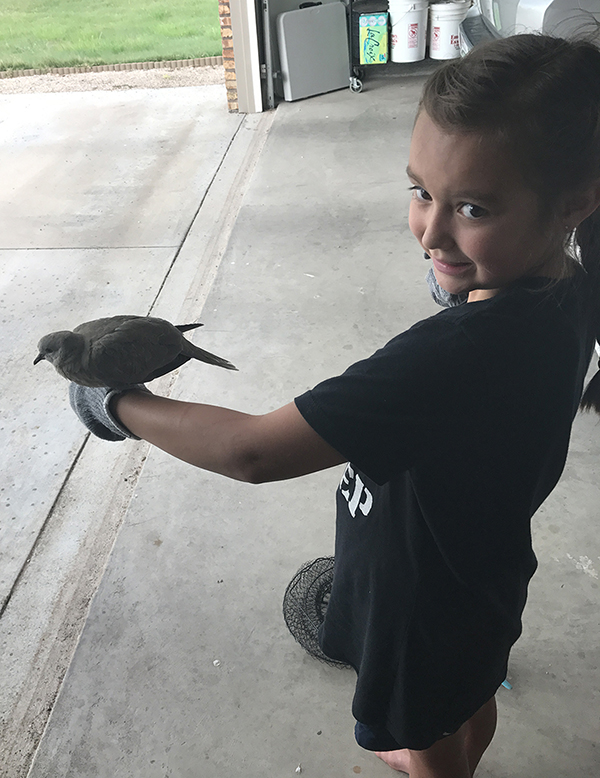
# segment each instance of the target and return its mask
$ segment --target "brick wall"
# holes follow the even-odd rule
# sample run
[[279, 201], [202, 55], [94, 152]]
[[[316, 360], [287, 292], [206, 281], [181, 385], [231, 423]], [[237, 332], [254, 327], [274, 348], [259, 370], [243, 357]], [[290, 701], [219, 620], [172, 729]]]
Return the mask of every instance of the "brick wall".
[[229, 0], [219, 0], [219, 10], [223, 52], [223, 61], [225, 72], [228, 106], [230, 112], [238, 112], [238, 98], [233, 43], [230, 9], [230, 4]]

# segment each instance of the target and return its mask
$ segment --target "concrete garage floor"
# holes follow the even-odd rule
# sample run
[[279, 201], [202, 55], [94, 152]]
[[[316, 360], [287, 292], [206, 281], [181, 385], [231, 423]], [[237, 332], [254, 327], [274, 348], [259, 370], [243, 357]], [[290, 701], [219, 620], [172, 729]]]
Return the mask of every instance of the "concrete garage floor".
[[0, 272], [1, 340], [5, 366], [0, 377], [0, 462], [2, 499], [0, 513], [0, 776], [21, 777], [42, 731], [128, 503], [146, 453], [145, 447], [107, 447], [89, 437], [68, 406], [65, 383], [48, 364], [32, 366], [38, 340], [45, 332], [71, 327], [83, 320], [119, 312], [198, 317], [223, 251], [269, 118], [228, 115], [223, 85], [192, 88], [56, 94], [20, 94], [0, 97], [0, 168], [4, 176], [0, 205]]
[[[5, 646], [19, 651], [36, 637], [21, 588], [35, 600], [79, 542], [79, 579], [94, 565], [101, 521], [119, 533], [32, 767], [29, 778], [201, 778], [291, 776], [300, 764], [304, 775], [322, 778], [392, 776], [390, 769], [354, 744], [350, 709], [354, 672], [325, 666], [308, 657], [287, 632], [280, 610], [285, 587], [302, 562], [333, 552], [333, 495], [340, 468], [285, 483], [251, 486], [199, 471], [141, 443], [86, 441], [66, 405], [63, 385], [49, 370], [36, 373], [22, 359], [27, 339], [17, 333], [12, 404], [51, 451], [54, 476], [44, 491], [52, 496], [64, 484], [50, 519], [32, 526], [31, 535], [45, 527], [2, 615], [3, 647], [0, 680], [13, 677]], [[90, 219], [90, 230], [103, 248], [82, 277], [82, 259], [70, 266], [39, 265], [26, 277], [37, 302], [18, 311], [33, 336], [56, 319], [149, 310], [175, 320], [200, 317], [205, 323], [197, 341], [239, 365], [239, 374], [186, 364], [175, 379], [152, 387], [186, 400], [218, 403], [250, 412], [267, 412], [376, 349], [396, 333], [437, 310], [423, 282], [427, 267], [407, 227], [408, 190], [404, 175], [413, 116], [423, 77], [373, 77], [360, 96], [346, 90], [279, 107], [264, 117], [222, 117], [221, 135], [235, 140], [223, 159], [223, 171], [242, 168], [241, 188], [216, 181], [204, 200], [202, 185], [174, 175], [166, 218], [159, 210], [113, 208], [101, 164], [86, 178], [96, 197], [76, 188], [64, 214], [106, 207], [104, 220]], [[532, 585], [524, 635], [514, 650], [509, 678], [514, 689], [499, 691], [500, 730], [478, 773], [483, 778], [596, 778], [600, 765], [598, 665], [600, 541], [598, 535], [600, 424], [593, 416], [578, 417], [564, 479], [533, 522], [540, 567]], [[198, 269], [212, 220], [224, 212], [223, 224], [234, 224], [228, 245], [212, 252], [214, 273]], [[193, 177], [203, 129], [190, 122], [173, 155]], [[76, 588], [66, 569], [61, 590], [55, 593], [56, 635], [64, 635], [69, 607], [64, 588]], [[26, 502], [40, 484], [42, 468], [14, 468]], [[144, 155], [134, 151], [109, 180], [120, 188]], [[146, 201], [160, 203], [164, 176], [145, 181]], [[175, 202], [199, 213], [186, 236]], [[124, 245], [142, 252], [137, 264], [128, 265], [119, 252]], [[153, 109], [127, 126], [141, 128], [163, 114]], [[21, 241], [30, 240], [32, 218], [22, 218]], [[34, 444], [31, 430], [18, 449], [22, 459]], [[32, 711], [41, 682], [25, 696]], [[30, 674], [42, 675], [37, 655], [31, 657]], [[269, 133], [251, 178], [250, 173], [267, 129]], [[172, 144], [172, 127], [157, 132]], [[149, 245], [164, 260], [149, 262]], [[55, 188], [57, 203], [71, 187]], [[240, 200], [239, 210], [228, 202], [233, 192]], [[116, 223], [117, 241], [105, 240]], [[48, 667], [57, 673], [61, 662], [48, 660]], [[13, 710], [28, 720], [13, 698]], [[176, 96], [170, 111], [180, 111]]]

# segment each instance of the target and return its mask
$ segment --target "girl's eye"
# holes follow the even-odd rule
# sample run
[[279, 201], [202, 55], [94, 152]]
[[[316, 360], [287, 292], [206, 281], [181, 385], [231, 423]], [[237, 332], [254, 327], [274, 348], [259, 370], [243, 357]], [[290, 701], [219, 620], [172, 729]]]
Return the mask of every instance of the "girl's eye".
[[415, 185], [409, 188], [409, 191], [413, 191], [415, 199], [422, 201], [430, 201], [431, 197], [428, 192], [421, 187]]
[[478, 219], [486, 215], [487, 212], [482, 207], [469, 203], [465, 203], [459, 209], [462, 214], [469, 219]]

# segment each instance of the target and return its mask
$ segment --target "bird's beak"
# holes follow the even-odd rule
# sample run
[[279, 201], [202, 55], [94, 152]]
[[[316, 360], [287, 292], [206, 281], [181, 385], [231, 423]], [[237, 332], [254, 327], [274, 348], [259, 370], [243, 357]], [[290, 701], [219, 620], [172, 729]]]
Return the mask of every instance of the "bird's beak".
[[39, 353], [37, 357], [34, 359], [33, 364], [35, 365], [46, 358], [45, 357], [42, 353]]

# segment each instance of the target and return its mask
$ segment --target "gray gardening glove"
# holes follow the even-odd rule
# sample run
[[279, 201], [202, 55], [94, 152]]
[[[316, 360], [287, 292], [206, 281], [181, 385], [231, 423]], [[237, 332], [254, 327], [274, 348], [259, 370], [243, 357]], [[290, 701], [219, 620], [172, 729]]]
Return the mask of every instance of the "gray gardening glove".
[[451, 294], [441, 287], [437, 281], [433, 268], [430, 268], [426, 278], [431, 295], [436, 303], [443, 307], [455, 307], [467, 302], [468, 296], [468, 292], [457, 294]]
[[[141, 440], [120, 423], [110, 411], [110, 403], [112, 399], [126, 390], [117, 390], [104, 387], [88, 387], [77, 384], [71, 383], [69, 389], [69, 398], [71, 406], [80, 420], [93, 434], [102, 439], [110, 441], [121, 441], [127, 438]], [[137, 384], [127, 388], [141, 390], [150, 393], [148, 389], [142, 384]]]

